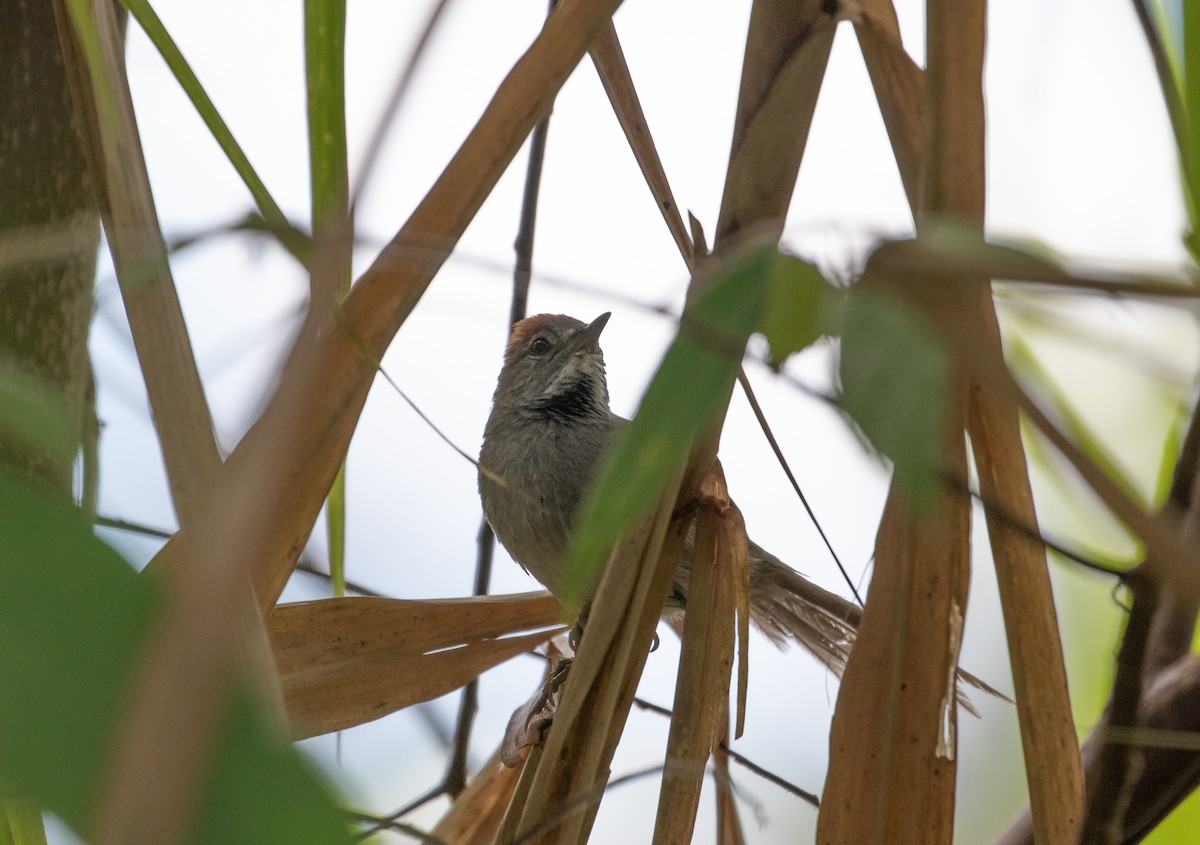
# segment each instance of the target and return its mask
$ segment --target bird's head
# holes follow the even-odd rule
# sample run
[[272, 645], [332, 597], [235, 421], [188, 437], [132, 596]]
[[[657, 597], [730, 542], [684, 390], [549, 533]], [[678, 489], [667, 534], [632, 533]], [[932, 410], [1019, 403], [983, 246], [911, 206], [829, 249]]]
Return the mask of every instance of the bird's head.
[[519, 411], [522, 415], [545, 416], [564, 420], [607, 415], [609, 402], [603, 355], [598, 343], [600, 335], [610, 316], [607, 312], [587, 324], [566, 315], [537, 315], [521, 320], [514, 327], [507, 347], [493, 405]]

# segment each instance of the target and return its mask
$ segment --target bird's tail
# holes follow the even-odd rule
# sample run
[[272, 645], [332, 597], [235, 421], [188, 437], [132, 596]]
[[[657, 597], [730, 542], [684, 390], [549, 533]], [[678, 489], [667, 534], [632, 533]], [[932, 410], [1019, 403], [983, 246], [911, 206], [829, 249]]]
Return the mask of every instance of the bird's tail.
[[769, 639], [781, 647], [791, 640], [798, 642], [840, 677], [855, 641], [862, 608], [812, 583], [751, 541], [749, 549], [750, 563], [750, 617]]

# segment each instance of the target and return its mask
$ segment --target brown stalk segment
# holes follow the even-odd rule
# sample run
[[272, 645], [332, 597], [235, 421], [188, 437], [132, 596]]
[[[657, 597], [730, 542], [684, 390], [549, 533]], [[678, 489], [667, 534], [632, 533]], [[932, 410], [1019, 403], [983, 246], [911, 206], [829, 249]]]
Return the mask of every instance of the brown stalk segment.
[[368, 598], [333, 599], [278, 606], [269, 619], [271, 641], [294, 738], [304, 738], [355, 726], [457, 689], [485, 670], [537, 646], [563, 629], [557, 627], [520, 637], [494, 638], [558, 623], [561, 610], [553, 597], [541, 593], [528, 597], [497, 597], [431, 602]]
[[713, 768], [715, 777], [717, 845], [746, 845], [746, 840], [739, 817], [729, 767], [729, 756], [726, 749], [729, 737], [727, 728], [721, 738], [721, 743], [713, 752]]
[[495, 837], [495, 845], [508, 845], [517, 841], [523, 813], [544, 752], [544, 744], [528, 748], [514, 792]]
[[[997, 519], [987, 520], [1005, 617], [1030, 794], [1037, 820], [1038, 842], [1076, 842], [1082, 815], [1083, 785], [1076, 733], [1071, 712], [1060, 637], [1044, 549]], [[872, 0], [855, 26], [912, 207], [918, 208], [925, 117], [924, 78], [901, 44], [896, 14], [889, 0]], [[1028, 526], [1037, 524], [1016, 407], [998, 392], [987, 390], [976, 381], [971, 386], [967, 423], [985, 500], [997, 501]], [[977, 80], [962, 78], [961, 103], [947, 103], [940, 111], [956, 120], [970, 115], [976, 140], [966, 148], [975, 151], [975, 160], [965, 165], [975, 174], [974, 180], [982, 187], [982, 106]], [[989, 288], [979, 279], [979, 300], [970, 318], [965, 342], [986, 344], [998, 361], [1002, 356], [999, 330]], [[943, 187], [933, 203], [981, 222], [983, 189], [976, 195], [952, 199]], [[982, 56], [982, 38], [972, 42]], [[934, 161], [934, 168], [947, 169]]]
[[345, 301], [340, 324], [330, 317], [317, 337], [302, 337], [263, 416], [233, 452], [194, 524], [187, 523], [157, 557], [169, 578], [163, 621], [131, 689], [129, 719], [107, 776], [103, 804], [119, 812], [95, 842], [174, 842], [185, 828], [224, 697], [231, 659], [244, 626], [229, 623], [228, 613], [250, 572], [261, 610], [268, 612], [292, 570], [344, 455], [380, 356], [465, 228], [600, 27], [619, 4], [619, 0], [575, 1], [557, 10], [501, 86], [470, 135], [415, 212]]
[[[1070, 702], [1061, 640], [1044, 548], [999, 519], [987, 518], [1009, 648], [1026, 771], [1037, 842], [1053, 845], [1077, 842], [1083, 819], [1084, 783], [1081, 758]], [[973, 383], [967, 421], [984, 500], [999, 502], [1026, 525], [1038, 525], [1016, 407], [1002, 395]], [[998, 359], [1002, 356], [999, 331], [990, 295], [980, 302], [977, 341], [989, 345]]]
[[679, 477], [674, 478], [648, 522], [619, 543], [605, 569], [571, 673], [523, 803], [515, 803], [509, 814], [520, 813], [519, 831], [533, 845], [586, 842], [600, 800], [583, 800], [608, 781], [610, 761], [620, 738], [683, 545], [684, 531], [680, 522], [671, 523]]
[[453, 845], [490, 845], [494, 844], [524, 769], [524, 764], [511, 768], [500, 763], [500, 752], [496, 751], [459, 796], [431, 833], [435, 840]]
[[777, 235], [782, 232], [784, 218], [790, 203], [833, 40], [836, 21], [823, 10], [823, 0], [756, 0], [752, 8], [730, 159], [715, 238], [714, 251], [727, 247], [731, 236], [765, 224], [773, 227]]
[[675, 698], [653, 840], [656, 845], [684, 845], [691, 841], [708, 758], [728, 729], [728, 709], [730, 677], [733, 662], [736, 603], [733, 578], [735, 547], [723, 526], [729, 506], [722, 479], [710, 477], [719, 492], [702, 496], [696, 527], [694, 549]]
[[[878, 845], [897, 842], [950, 843], [953, 832], [956, 728], [955, 677], [968, 579], [969, 510], [965, 498], [944, 496], [920, 515], [911, 512], [894, 484], [884, 510], [875, 548], [875, 570], [858, 637], [841, 684], [830, 740], [830, 765], [818, 820], [817, 841], [823, 844]], [[961, 432], [962, 418], [960, 410], [948, 421], [949, 436], [945, 449], [946, 462], [965, 472], [965, 453]]]
[[[935, 506], [919, 514], [911, 510], [893, 482], [877, 538], [875, 574], [862, 625], [843, 680], [831, 738], [831, 763], [817, 831], [821, 843], [951, 842], [953, 834], [956, 763], [956, 713], [954, 683], [969, 581], [969, 500], [942, 492]], [[983, 0], [950, 6], [943, 0], [928, 3], [929, 69], [926, 82], [928, 128], [920, 183], [910, 173], [905, 181], [910, 198], [920, 184], [918, 226], [942, 214], [982, 226], [984, 203], [982, 68], [985, 14]], [[888, 67], [876, 60], [875, 74], [891, 84], [877, 87], [878, 96], [891, 104], [881, 110], [896, 123], [889, 133], [904, 142], [896, 157], [911, 168], [915, 118], [911, 113], [913, 74], [894, 58]], [[962, 436], [968, 396], [964, 375], [958, 375], [950, 391], [942, 469], [965, 478], [966, 458]], [[978, 306], [969, 295], [936, 297], [914, 290], [936, 325], [953, 324]], [[894, 17], [883, 16], [881, 30], [895, 36]], [[975, 291], [981, 282], [962, 279], [959, 291]], [[909, 113], [894, 96], [903, 91], [910, 105]]]
[[152, 411], [178, 519], [182, 525], [195, 519], [205, 493], [211, 490], [221, 465], [211, 418], [167, 260], [167, 253], [154, 205], [125, 72], [122, 35], [112, 3], [93, 2], [79, 14], [90, 15], [99, 31], [105, 77], [94, 76], [79, 41], [67, 2], [57, 0], [55, 10], [84, 149]]
[[890, 0], [868, 0], [855, 24], [855, 30], [891, 143], [910, 207], [915, 211], [921, 207], [922, 176], [922, 159], [925, 143], [925, 86], [922, 70], [908, 54], [902, 43], [895, 9]]
[[614, 25], [610, 22], [600, 33], [591, 46], [590, 53], [602, 83], [650, 190], [673, 238], [689, 268], [693, 265], [692, 243], [660, 160], [627, 65]]
[[[695, 241], [690, 237], [672, 192], [647, 124], [617, 37], [615, 27], [610, 25], [593, 44], [591, 54], [607, 93], [645, 178], [688, 268], [693, 270], [697, 259], [707, 256], [707, 249], [699, 222], [689, 215]], [[739, 738], [744, 731], [745, 709], [748, 686], [748, 655], [749, 631], [748, 560], [745, 555], [736, 557], [740, 570], [733, 572], [734, 583], [740, 586], [737, 595], [738, 630], [738, 653], [737, 718], [735, 734]], [[753, 392], [742, 371], [738, 378], [754, 403]], [[745, 530], [743, 522], [740, 529], [744, 537]]]
[[749, 677], [750, 600], [750, 571], [748, 538], [744, 520], [738, 507], [731, 501], [722, 526], [725, 533], [724, 542], [730, 546], [731, 566], [730, 576], [734, 590], [736, 619], [737, 658], [738, 666], [734, 736], [738, 739], [744, 734]]
[[[781, 236], [787, 209], [790, 203], [833, 40], [836, 21], [824, 11], [821, 0], [755, 0], [751, 11], [734, 132], [713, 249], [718, 256], [732, 248], [748, 232], [777, 239]], [[712, 426], [696, 442], [682, 488], [689, 500], [716, 457], [724, 411]], [[694, 238], [696, 255], [702, 255], [703, 237]], [[733, 388], [732, 380], [721, 404], [726, 407]]]

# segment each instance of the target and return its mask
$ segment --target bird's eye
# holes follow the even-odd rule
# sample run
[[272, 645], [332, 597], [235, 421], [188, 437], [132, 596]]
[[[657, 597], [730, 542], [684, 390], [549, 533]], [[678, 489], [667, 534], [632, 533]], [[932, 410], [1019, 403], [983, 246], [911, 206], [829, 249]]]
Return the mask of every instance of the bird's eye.
[[549, 351], [551, 347], [551, 343], [547, 338], [538, 336], [532, 341], [529, 347], [530, 352], [534, 354], [543, 354]]

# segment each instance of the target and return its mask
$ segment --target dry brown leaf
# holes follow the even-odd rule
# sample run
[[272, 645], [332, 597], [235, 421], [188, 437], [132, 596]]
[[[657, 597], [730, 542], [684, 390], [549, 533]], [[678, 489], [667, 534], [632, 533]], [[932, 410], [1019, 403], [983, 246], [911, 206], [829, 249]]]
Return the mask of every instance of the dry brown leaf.
[[[730, 532], [722, 525], [730, 511], [728, 495], [717, 464], [704, 482], [700, 498], [677, 684], [654, 835], [655, 845], [684, 844], [691, 841], [707, 760], [722, 737], [727, 734], [730, 677], [734, 656], [736, 600], [734, 579], [736, 574], [737, 542], [730, 546]], [[740, 549], [747, 548], [744, 536], [740, 540]]]
[[497, 841], [497, 835], [523, 772], [523, 765], [512, 767], [502, 764], [499, 750], [492, 755], [459, 796], [431, 833], [436, 840], [451, 845], [491, 845]]
[[651, 135], [618, 38], [615, 26], [610, 21], [593, 42], [590, 53], [603, 85], [649, 188], [687, 266], [691, 269], [694, 260], [692, 243], [671, 189]]
[[294, 737], [303, 738], [352, 727], [457, 689], [484, 671], [516, 655], [527, 652], [562, 630], [562, 625], [515, 638], [506, 635], [557, 624], [561, 613], [557, 601], [544, 592], [514, 597], [497, 596], [429, 602], [362, 597], [330, 599], [277, 606], [269, 621], [269, 632]]

